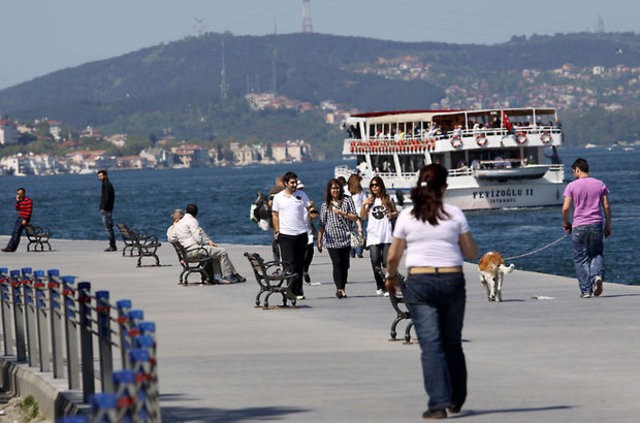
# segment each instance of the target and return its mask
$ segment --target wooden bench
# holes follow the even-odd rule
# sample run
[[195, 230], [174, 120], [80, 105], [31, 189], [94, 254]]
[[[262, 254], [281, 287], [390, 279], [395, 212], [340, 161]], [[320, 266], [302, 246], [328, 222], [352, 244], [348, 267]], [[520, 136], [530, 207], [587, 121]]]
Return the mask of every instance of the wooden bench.
[[[391, 325], [389, 341], [398, 341], [397, 336], [397, 327], [400, 322], [404, 320], [408, 320], [407, 325], [405, 328], [404, 343], [407, 344], [412, 344], [411, 335], [411, 330], [413, 326], [413, 323], [411, 319], [410, 313], [407, 308], [403, 297], [401, 296], [398, 290], [395, 295], [390, 293], [389, 298], [396, 315]], [[384, 279], [386, 276], [386, 270], [377, 267], [376, 270]], [[398, 280], [400, 287], [405, 279], [402, 274], [398, 273]]]
[[124, 256], [127, 249], [129, 249], [129, 256], [138, 256], [137, 267], [142, 267], [142, 259], [145, 257], [153, 257], [155, 260], [155, 266], [160, 266], [159, 258], [157, 254], [157, 250], [161, 245], [156, 236], [150, 234], [144, 230], [130, 228], [124, 224], [116, 224], [117, 227], [125, 244], [125, 246], [122, 251], [122, 255]]
[[292, 306], [296, 308], [296, 297], [288, 291], [288, 287], [290, 279], [295, 278], [298, 274], [285, 272], [282, 261], [273, 261], [265, 262], [258, 253], [243, 253], [249, 261], [254, 272], [259, 288], [255, 303], [256, 307], [260, 307], [260, 298], [264, 293], [263, 304], [263, 309], [269, 309], [269, 297], [276, 292], [282, 296], [282, 307], [287, 307], [287, 299], [291, 300]]
[[121, 252], [124, 257], [128, 248], [130, 256], [133, 256], [135, 245], [135, 241], [137, 236], [127, 225], [123, 224], [115, 224], [120, 233], [122, 240], [125, 245]]
[[179, 285], [189, 286], [188, 278], [190, 274], [199, 273], [201, 279], [200, 284], [206, 284], [209, 278], [206, 268], [209, 261], [213, 260], [214, 275], [211, 276], [215, 279], [220, 273], [220, 267], [219, 260], [216, 260], [211, 257], [206, 249], [200, 247], [196, 249], [197, 255], [195, 256], [188, 257], [187, 250], [177, 241], [171, 241], [170, 243], [174, 248], [178, 257], [178, 260], [182, 268], [182, 270], [179, 276]]
[[[50, 252], [52, 249], [49, 240], [51, 232], [48, 228], [31, 224], [27, 224], [25, 227], [25, 231], [29, 242], [27, 246], [27, 251], [44, 251], [45, 244]], [[31, 250], [32, 245], [35, 247]]]

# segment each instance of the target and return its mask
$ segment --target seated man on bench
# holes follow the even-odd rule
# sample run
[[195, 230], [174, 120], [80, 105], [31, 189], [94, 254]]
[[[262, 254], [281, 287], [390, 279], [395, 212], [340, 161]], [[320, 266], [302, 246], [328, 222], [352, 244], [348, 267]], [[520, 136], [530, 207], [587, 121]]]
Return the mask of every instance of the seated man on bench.
[[[226, 249], [221, 248], [208, 237], [206, 233], [200, 226], [196, 218], [198, 211], [197, 205], [193, 204], [188, 204], [186, 208], [186, 214], [182, 217], [176, 220], [177, 216], [173, 216], [174, 224], [168, 229], [167, 234], [169, 241], [177, 240], [187, 251], [187, 257], [190, 253], [190, 250], [197, 255], [197, 249], [201, 247], [205, 249], [212, 258], [219, 260], [223, 275], [221, 280], [216, 281], [222, 283], [246, 282], [245, 278], [238, 274], [235, 268], [229, 258]], [[213, 259], [211, 263], [207, 265], [207, 271], [210, 282], [214, 282]]]

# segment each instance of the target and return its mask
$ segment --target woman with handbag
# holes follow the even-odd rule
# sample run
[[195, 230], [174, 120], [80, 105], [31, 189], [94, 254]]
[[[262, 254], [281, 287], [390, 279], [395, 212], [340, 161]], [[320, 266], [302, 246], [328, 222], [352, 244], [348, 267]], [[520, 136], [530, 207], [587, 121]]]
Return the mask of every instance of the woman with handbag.
[[333, 279], [337, 289], [336, 294], [337, 298], [344, 298], [350, 263], [351, 238], [355, 228], [355, 223], [358, 217], [355, 207], [351, 198], [345, 196], [342, 186], [337, 179], [330, 179], [327, 184], [323, 203], [321, 209], [317, 244], [318, 252], [322, 251], [323, 240], [327, 248], [333, 266]]
[[387, 193], [383, 180], [378, 176], [374, 176], [371, 180], [369, 186], [370, 196], [363, 201], [360, 212], [360, 216], [363, 220], [367, 220], [367, 237], [366, 244], [368, 248], [377, 289], [377, 295], [389, 296], [386, 289], [384, 280], [378, 269], [386, 269], [387, 264], [386, 259], [392, 240], [392, 219], [396, 218], [398, 214], [395, 204]]

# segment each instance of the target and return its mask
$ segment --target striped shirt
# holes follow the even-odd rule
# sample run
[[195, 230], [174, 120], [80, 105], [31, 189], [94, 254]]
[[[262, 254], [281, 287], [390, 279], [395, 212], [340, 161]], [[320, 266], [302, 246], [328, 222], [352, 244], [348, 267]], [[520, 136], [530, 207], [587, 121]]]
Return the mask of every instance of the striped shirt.
[[[322, 204], [320, 216], [320, 228], [325, 230], [324, 240], [327, 248], [339, 248], [350, 247], [350, 233], [355, 230], [356, 224], [345, 217], [339, 216], [335, 213], [329, 210], [330, 206], [326, 202]], [[345, 197], [340, 205], [340, 210], [346, 213], [357, 215], [353, 200], [349, 197]]]
[[22, 200], [16, 202], [15, 208], [18, 212], [18, 218], [20, 218], [29, 221], [31, 217], [32, 213], [32, 209], [33, 207], [31, 198], [25, 196]]

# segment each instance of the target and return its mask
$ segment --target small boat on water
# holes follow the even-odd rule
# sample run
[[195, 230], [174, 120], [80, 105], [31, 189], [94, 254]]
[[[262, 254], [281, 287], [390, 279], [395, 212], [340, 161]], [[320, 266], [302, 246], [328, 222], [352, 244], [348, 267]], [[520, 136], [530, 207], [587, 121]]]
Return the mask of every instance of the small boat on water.
[[449, 169], [447, 201], [465, 210], [551, 206], [563, 204], [564, 168], [556, 150], [562, 143], [562, 130], [554, 108], [508, 108], [473, 110], [414, 110], [365, 113], [352, 115], [343, 124], [348, 136], [343, 143], [343, 157], [356, 159], [356, 167], [340, 166], [335, 169], [335, 175], [347, 178], [354, 172], [363, 176], [363, 187], [367, 188], [371, 178], [376, 175], [382, 177], [388, 190], [396, 195], [397, 200], [409, 199], [408, 192], [415, 185], [419, 168], [431, 163], [440, 163]]

